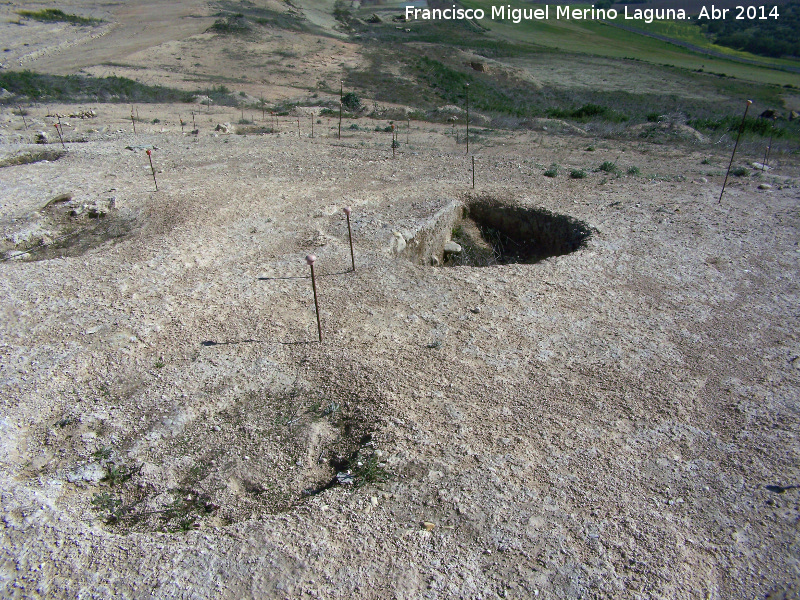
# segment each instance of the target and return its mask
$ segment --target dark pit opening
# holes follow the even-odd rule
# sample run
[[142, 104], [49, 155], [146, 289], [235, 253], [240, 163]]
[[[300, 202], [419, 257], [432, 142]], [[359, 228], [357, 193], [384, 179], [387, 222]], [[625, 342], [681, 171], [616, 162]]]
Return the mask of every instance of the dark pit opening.
[[462, 219], [455, 224], [452, 233], [452, 240], [461, 250], [451, 244], [445, 246], [444, 264], [450, 266], [489, 266], [516, 263], [532, 264], [552, 256], [568, 254], [582, 247], [592, 233], [589, 225], [572, 217], [555, 213], [543, 208], [530, 208], [504, 202], [492, 197], [483, 197], [470, 202], [464, 207]]

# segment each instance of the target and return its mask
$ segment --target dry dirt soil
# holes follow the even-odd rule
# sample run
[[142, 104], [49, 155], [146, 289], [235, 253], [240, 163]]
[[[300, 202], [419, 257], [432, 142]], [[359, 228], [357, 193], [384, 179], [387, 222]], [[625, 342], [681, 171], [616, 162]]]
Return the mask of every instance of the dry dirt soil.
[[[0, 596], [7, 598], [446, 598], [795, 599], [800, 585], [800, 336], [800, 161], [779, 153], [763, 174], [752, 167], [764, 148], [745, 144], [733, 164], [749, 174], [731, 177], [719, 203], [729, 150], [674, 129], [617, 140], [595, 139], [555, 122], [540, 121], [533, 132], [474, 130], [475, 190], [469, 155], [448, 126], [414, 122], [401, 129], [394, 157], [386, 121], [346, 120], [339, 140], [336, 121], [322, 117], [310, 138], [311, 107], [236, 134], [237, 112], [195, 107], [197, 134], [181, 128], [193, 107], [141, 104], [134, 135], [128, 105], [31, 106], [26, 121], [6, 107], [0, 116]], [[443, 267], [443, 248], [470, 206], [494, 202], [491, 238], [510, 248], [516, 242], [497, 233], [526, 210], [539, 221], [541, 238], [561, 234], [550, 212], [591, 233], [576, 251], [533, 263]], [[166, 57], [171, 44], [205, 44], [203, 29], [154, 41]], [[122, 9], [135, 21], [133, 3], [108, 4], [109, 28], [122, 31]], [[314, 253], [322, 336], [320, 344], [306, 254]], [[272, 98], [306, 94], [283, 78], [264, 88]], [[345, 61], [360, 60], [348, 43], [325, 37]], [[353, 269], [343, 206], [352, 206]], [[309, 82], [341, 67], [333, 62], [305, 75]], [[65, 144], [54, 134], [60, 114]], [[598, 170], [608, 160], [617, 172]]]

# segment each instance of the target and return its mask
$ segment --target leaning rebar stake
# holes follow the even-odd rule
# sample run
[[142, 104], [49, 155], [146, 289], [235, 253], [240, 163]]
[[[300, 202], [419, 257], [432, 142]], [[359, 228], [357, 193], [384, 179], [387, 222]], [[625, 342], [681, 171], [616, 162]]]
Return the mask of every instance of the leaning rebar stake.
[[131, 118], [133, 129], [134, 134], [136, 134], [136, 132], [134, 116], [133, 107], [131, 110]]
[[351, 206], [345, 206], [343, 210], [346, 215], [347, 220], [349, 241], [351, 253], [351, 258], [352, 270], [355, 271], [355, 266], [353, 245], [350, 218], [351, 210]]
[[27, 131], [28, 127], [27, 122], [25, 118], [25, 115], [21, 107], [21, 106], [18, 105], [17, 107], [26, 129]]
[[475, 189], [475, 158], [473, 154], [471, 158], [472, 160], [472, 189]]
[[768, 145], [765, 151], [765, 155], [764, 159], [762, 163], [762, 173], [765, 171], [771, 150], [771, 145], [773, 137], [774, 131], [774, 124], [775, 120], [773, 118], [770, 131], [770, 136], [769, 140]]
[[466, 91], [466, 154], [469, 154], [469, 83], [465, 83]]
[[316, 256], [312, 254], [306, 256], [306, 263], [310, 266], [311, 272], [311, 276], [313, 293], [316, 313], [318, 328], [318, 334], [320, 344], [322, 341], [322, 335], [320, 318], [317, 295], [316, 287], [315, 283], [314, 264], [316, 260]]
[[723, 184], [721, 192], [718, 203], [722, 204], [721, 203], [722, 198], [724, 193], [727, 181], [732, 165], [737, 147], [742, 133], [745, 125], [746, 116], [750, 106], [752, 105], [752, 100], [747, 100], [745, 111], [742, 120], [737, 137], [730, 161]]
[[338, 135], [338, 139], [341, 139], [342, 112], [343, 102], [343, 81], [341, 81], [340, 92], [340, 101], [339, 114]]
[[63, 148], [65, 148], [65, 146], [61, 131], [58, 125], [59, 124], [54, 124], [54, 126], [56, 129], [58, 134]]
[[158, 190], [155, 171], [153, 165], [151, 155], [151, 150], [146, 150], [146, 151], [150, 164], [155, 186], [155, 190], [158, 191]]

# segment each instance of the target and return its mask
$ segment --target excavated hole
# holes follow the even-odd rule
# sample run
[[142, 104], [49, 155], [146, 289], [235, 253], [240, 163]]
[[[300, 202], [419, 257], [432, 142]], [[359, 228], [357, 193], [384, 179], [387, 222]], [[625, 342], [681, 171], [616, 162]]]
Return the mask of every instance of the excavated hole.
[[110, 240], [117, 241], [129, 234], [134, 227], [133, 219], [120, 217], [112, 199], [87, 202], [74, 201], [70, 194], [62, 194], [52, 199], [41, 209], [32, 214], [27, 220], [20, 224], [22, 230], [7, 237], [2, 247], [4, 260], [38, 261], [61, 257], [78, 256]]
[[62, 150], [45, 150], [41, 151], [25, 152], [0, 160], [0, 168], [28, 164], [45, 161], [53, 162], [63, 157], [67, 153]]
[[554, 213], [542, 208], [528, 208], [505, 202], [493, 197], [482, 197], [468, 203], [463, 210], [462, 218], [455, 223], [452, 232], [452, 241], [461, 246], [461, 252], [448, 252], [446, 246], [444, 253], [444, 266], [474, 266], [481, 267], [517, 263], [531, 264], [553, 256], [568, 254], [582, 247], [591, 234], [591, 228], [585, 223], [569, 216]]

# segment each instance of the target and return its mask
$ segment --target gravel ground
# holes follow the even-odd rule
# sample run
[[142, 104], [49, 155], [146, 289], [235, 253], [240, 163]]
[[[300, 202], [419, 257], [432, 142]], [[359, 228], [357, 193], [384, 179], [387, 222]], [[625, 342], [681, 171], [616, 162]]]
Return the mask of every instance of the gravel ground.
[[[198, 135], [183, 135], [167, 115], [158, 125], [125, 126], [127, 106], [34, 108], [30, 131], [6, 111], [0, 118], [0, 160], [61, 146], [33, 144], [35, 130], [54, 131], [48, 113], [96, 109], [96, 118], [68, 121], [66, 153], [60, 159], [0, 168], [1, 263], [0, 595], [9, 598], [797, 598], [800, 579], [798, 401], [800, 385], [798, 159], [778, 156], [775, 169], [760, 177], [731, 177], [722, 203], [717, 202], [728, 157], [716, 146], [599, 140], [553, 132], [479, 132], [474, 193], [464, 146], [455, 144], [448, 127], [417, 123], [393, 160], [389, 136], [364, 119], [338, 141], [333, 123], [323, 120], [313, 140], [285, 119], [278, 134], [240, 136], [213, 131], [216, 117], [203, 117]], [[575, 217], [593, 229], [583, 249], [534, 264], [447, 268], [418, 264], [402, 248], [439, 210], [480, 196]], [[324, 341], [318, 344], [313, 299], [304, 256], [314, 252]], [[343, 205], [352, 205], [356, 268], [352, 272]], [[604, 160], [617, 162], [621, 176], [595, 170]], [[145, 152], [149, 147], [156, 169], [157, 193]], [[561, 167], [555, 179], [542, 175], [553, 162]], [[588, 177], [572, 180], [569, 169], [584, 169]], [[149, 107], [174, 116], [178, 107]]]

